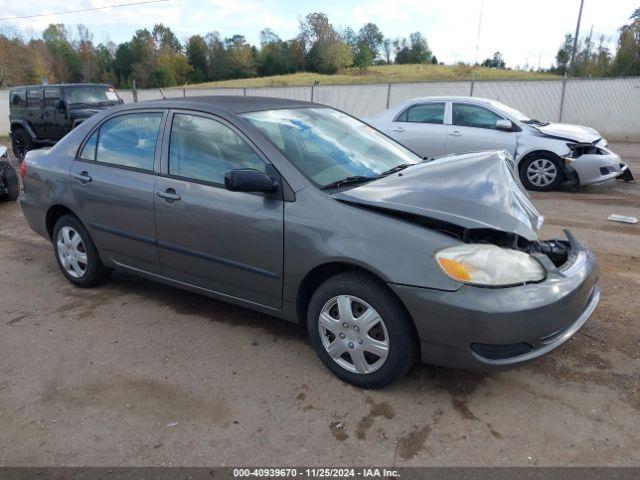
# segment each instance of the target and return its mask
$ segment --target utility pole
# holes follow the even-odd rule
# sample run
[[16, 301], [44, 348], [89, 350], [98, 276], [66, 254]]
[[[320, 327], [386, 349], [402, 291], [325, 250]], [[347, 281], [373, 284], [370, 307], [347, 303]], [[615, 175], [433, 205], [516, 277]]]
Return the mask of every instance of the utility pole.
[[591, 49], [591, 45], [593, 30], [593, 26], [592, 24], [590, 31], [587, 42], [587, 50], [584, 65], [585, 73], [585, 77], [586, 75], [586, 71], [588, 63], [590, 59]]
[[580, 5], [579, 13], [577, 21], [576, 29], [572, 54], [571, 59], [568, 76], [571, 77], [573, 74], [575, 63], [575, 59], [577, 51], [578, 41], [582, 12], [583, 10], [584, 0], [581, 0]]
[[563, 80], [559, 112], [559, 120], [560, 124], [562, 121], [564, 110], [564, 104], [566, 92], [567, 79], [573, 75], [574, 67], [578, 41], [582, 12], [583, 10], [584, 0], [581, 0], [580, 5], [579, 13], [577, 21], [576, 29], [572, 54], [568, 72], [565, 72], [565, 76]]
[[478, 24], [477, 38], [475, 54], [475, 59], [474, 66], [479, 63], [478, 62], [479, 46], [481, 34], [482, 19], [483, 11], [483, 4], [484, 0], [481, 0]]

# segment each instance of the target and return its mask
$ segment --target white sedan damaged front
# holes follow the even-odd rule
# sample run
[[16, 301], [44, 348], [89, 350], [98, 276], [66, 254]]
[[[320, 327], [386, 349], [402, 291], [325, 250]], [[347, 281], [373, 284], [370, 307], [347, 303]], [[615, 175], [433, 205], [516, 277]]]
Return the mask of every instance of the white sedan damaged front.
[[566, 155], [561, 156], [565, 163], [565, 174], [569, 181], [576, 186], [600, 183], [615, 178], [626, 181], [635, 181], [634, 177], [627, 165], [623, 162], [619, 156], [608, 148], [606, 140], [602, 138], [592, 143], [584, 143], [574, 142], [566, 143], [569, 151]]

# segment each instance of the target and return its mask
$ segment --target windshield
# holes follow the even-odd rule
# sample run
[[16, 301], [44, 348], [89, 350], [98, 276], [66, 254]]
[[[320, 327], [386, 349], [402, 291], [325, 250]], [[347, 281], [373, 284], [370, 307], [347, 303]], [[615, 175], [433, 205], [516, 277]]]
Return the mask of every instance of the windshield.
[[496, 108], [513, 117], [522, 122], [528, 122], [531, 118], [519, 111], [500, 102], [492, 101], [492, 105]]
[[386, 137], [367, 125], [341, 112], [325, 107], [270, 110], [246, 113], [242, 115], [256, 127], [308, 178], [320, 187], [330, 187], [342, 181], [363, 181], [372, 180], [402, 165], [412, 165], [421, 162], [421, 158]]
[[83, 86], [81, 87], [75, 87], [65, 88], [66, 101], [70, 104], [93, 104], [117, 102], [120, 100], [112, 87], [104, 86]]

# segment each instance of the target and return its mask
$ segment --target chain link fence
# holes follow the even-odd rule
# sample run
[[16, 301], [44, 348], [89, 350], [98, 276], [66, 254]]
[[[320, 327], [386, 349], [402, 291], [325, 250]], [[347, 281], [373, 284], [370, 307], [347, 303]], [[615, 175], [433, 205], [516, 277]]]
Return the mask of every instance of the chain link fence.
[[[594, 128], [611, 141], [640, 142], [640, 77], [614, 79], [583, 79], [540, 81], [466, 81], [444, 82], [295, 86], [289, 87], [239, 88], [185, 88], [118, 90], [119, 95], [125, 103], [146, 101], [165, 97], [169, 98], [195, 96], [225, 95], [265, 96], [310, 101], [335, 107], [358, 117], [366, 118], [410, 98], [443, 95], [484, 97], [500, 101], [536, 119], [584, 125]], [[0, 90], [0, 136], [9, 132], [8, 112], [9, 106], [8, 90]]]

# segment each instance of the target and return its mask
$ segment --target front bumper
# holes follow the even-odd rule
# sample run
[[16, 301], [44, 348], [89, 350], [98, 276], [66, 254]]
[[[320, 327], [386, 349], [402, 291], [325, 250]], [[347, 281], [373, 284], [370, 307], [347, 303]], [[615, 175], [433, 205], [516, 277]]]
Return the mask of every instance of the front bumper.
[[594, 255], [571, 237], [572, 245], [570, 257], [563, 267], [548, 269], [546, 280], [539, 283], [507, 288], [480, 288], [466, 285], [454, 292], [439, 291], [410, 286], [390, 285], [409, 310], [415, 324], [421, 344], [422, 362], [475, 371], [492, 371], [523, 364], [548, 353], [563, 344], [577, 332], [592, 314], [599, 302], [598, 267]]
[[610, 151], [605, 154], [584, 154], [572, 161], [567, 167], [568, 172], [575, 172], [577, 180], [568, 175], [569, 178], [575, 186], [583, 186], [601, 183], [613, 179], [618, 178], [629, 181], [633, 181], [633, 176], [626, 165], [617, 154]]

